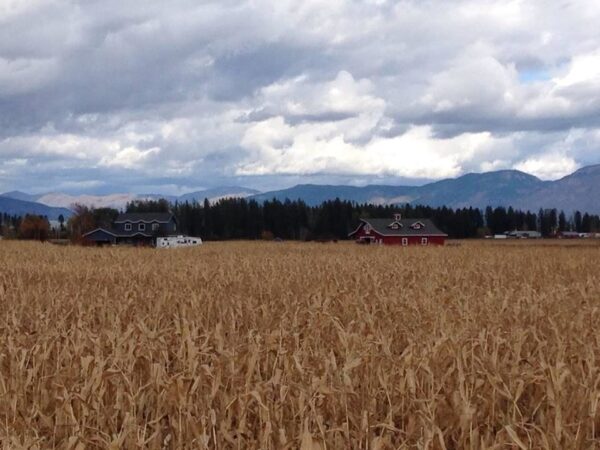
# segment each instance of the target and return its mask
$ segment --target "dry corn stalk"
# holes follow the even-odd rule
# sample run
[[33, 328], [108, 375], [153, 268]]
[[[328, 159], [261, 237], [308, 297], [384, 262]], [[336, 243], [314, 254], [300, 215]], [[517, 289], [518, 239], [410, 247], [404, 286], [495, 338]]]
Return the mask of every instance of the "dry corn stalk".
[[600, 380], [600, 311], [599, 246], [584, 245], [498, 245], [491, 243], [466, 243], [459, 247], [431, 248], [368, 248], [352, 245], [225, 243], [167, 252], [144, 249], [90, 249], [4, 241], [0, 243], [0, 441], [3, 449], [82, 448], [330, 449], [347, 448], [382, 450], [400, 448], [444, 449], [539, 448], [589, 449], [598, 447]]

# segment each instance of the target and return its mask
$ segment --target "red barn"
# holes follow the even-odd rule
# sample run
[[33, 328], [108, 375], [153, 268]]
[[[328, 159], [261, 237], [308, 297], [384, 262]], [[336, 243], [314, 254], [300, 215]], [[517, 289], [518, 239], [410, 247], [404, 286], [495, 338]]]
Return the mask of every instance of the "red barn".
[[360, 219], [360, 223], [356, 230], [349, 234], [349, 237], [354, 238], [357, 243], [371, 244], [369, 243], [401, 245], [403, 246], [414, 245], [444, 245], [447, 235], [437, 228], [430, 219], [402, 219], [400, 214], [395, 214], [393, 219]]

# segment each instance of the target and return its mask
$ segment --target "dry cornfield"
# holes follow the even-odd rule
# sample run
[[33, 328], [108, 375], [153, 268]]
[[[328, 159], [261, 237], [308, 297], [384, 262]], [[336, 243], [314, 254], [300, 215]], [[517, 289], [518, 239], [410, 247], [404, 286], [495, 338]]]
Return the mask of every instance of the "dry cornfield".
[[474, 243], [438, 248], [396, 248], [359, 246], [352, 244], [258, 243], [212, 243], [196, 248], [171, 250], [61, 247], [44, 244], [0, 241], [0, 440], [3, 449], [187, 448], [200, 449], [472, 449], [513, 448], [588, 449], [600, 447], [600, 245], [559, 245]]

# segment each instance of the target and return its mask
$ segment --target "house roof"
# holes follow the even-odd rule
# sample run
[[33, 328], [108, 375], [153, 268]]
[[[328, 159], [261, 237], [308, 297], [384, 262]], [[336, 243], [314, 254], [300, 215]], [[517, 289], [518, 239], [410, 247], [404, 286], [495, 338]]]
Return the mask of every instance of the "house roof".
[[[379, 218], [373, 219], [361, 219], [361, 225], [354, 231], [350, 235], [350, 236], [356, 233], [363, 224], [367, 224], [377, 233], [386, 236], [448, 236], [437, 228], [433, 222], [429, 219], [423, 219], [419, 218], [395, 220], [393, 219], [383, 219]], [[396, 229], [391, 228], [392, 224], [398, 224]], [[420, 227], [413, 226], [420, 223]]]
[[137, 223], [141, 222], [148, 223], [156, 222], [161, 223], [167, 223], [171, 221], [174, 217], [172, 213], [123, 213], [118, 215], [117, 220], [116, 218], [115, 223], [122, 223], [126, 222]]
[[97, 228], [93, 230], [82, 235], [86, 237], [100, 231], [101, 232], [108, 234], [115, 237], [132, 237], [136, 236], [151, 237], [153, 235], [146, 233], [135, 230], [126, 231], [111, 229], [113, 228]]

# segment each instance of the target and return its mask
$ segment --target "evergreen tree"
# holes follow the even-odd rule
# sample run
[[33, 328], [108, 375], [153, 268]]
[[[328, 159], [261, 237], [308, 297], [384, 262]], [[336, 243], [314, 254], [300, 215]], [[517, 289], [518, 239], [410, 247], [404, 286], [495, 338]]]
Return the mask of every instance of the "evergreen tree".
[[558, 217], [558, 231], [563, 232], [561, 231], [566, 231], [568, 225], [565, 213], [561, 210]]
[[581, 232], [586, 233], [590, 233], [592, 228], [592, 220], [591, 216], [587, 213], [585, 213], [582, 218], [581, 225]]
[[582, 232], [582, 215], [580, 211], [576, 211], [574, 215], [574, 225], [575, 231], [580, 232]]

